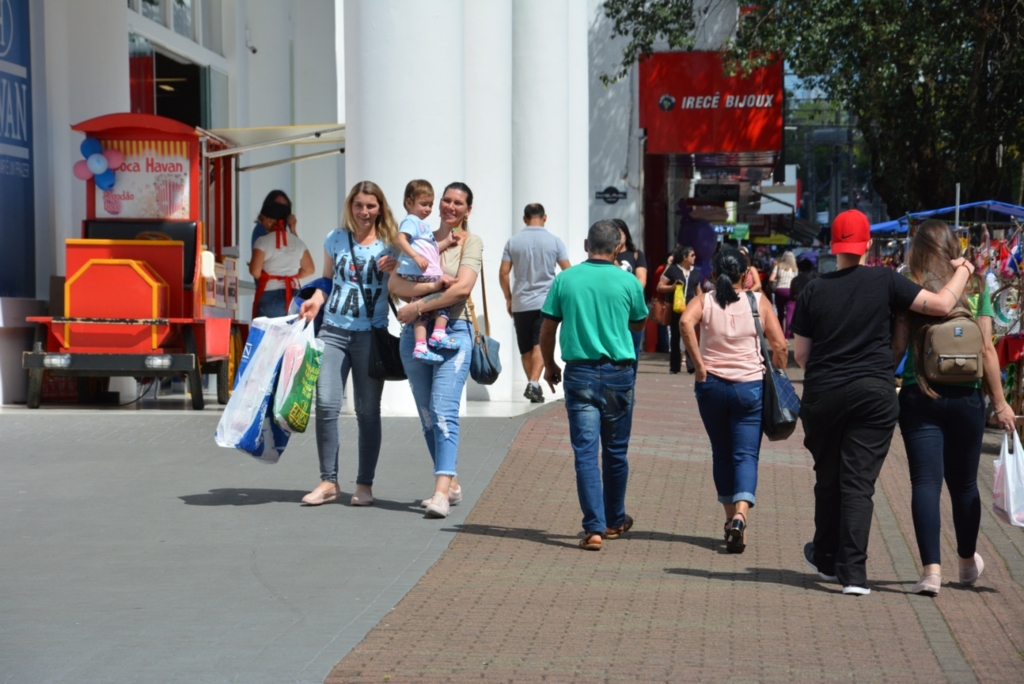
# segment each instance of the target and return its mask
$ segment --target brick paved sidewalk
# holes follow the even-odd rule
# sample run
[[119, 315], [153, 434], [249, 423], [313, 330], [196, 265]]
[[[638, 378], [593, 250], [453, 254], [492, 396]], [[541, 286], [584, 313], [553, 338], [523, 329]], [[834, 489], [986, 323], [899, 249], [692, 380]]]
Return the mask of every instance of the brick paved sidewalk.
[[799, 430], [788, 442], [763, 444], [757, 507], [752, 511], [746, 554], [726, 555], [721, 534], [724, 518], [712, 482], [709, 444], [695, 407], [690, 376], [669, 376], [665, 359], [655, 357], [641, 365], [630, 455], [631, 474], [626, 506], [637, 522], [628, 538], [607, 541], [601, 553], [579, 551], [580, 517], [564, 408], [560, 403], [526, 422], [495, 477], [441, 559], [378, 626], [336, 666], [326, 682], [394, 682], [787, 681], [1023, 681], [1024, 605], [1020, 531], [986, 521], [981, 549], [989, 565], [976, 591], [946, 585], [936, 600], [905, 594], [917, 579], [916, 552], [909, 517], [909, 485], [898, 435], [878, 489], [869, 570], [871, 597], [842, 596], [837, 585], [822, 582], [805, 567], [800, 548], [812, 536], [813, 470]]

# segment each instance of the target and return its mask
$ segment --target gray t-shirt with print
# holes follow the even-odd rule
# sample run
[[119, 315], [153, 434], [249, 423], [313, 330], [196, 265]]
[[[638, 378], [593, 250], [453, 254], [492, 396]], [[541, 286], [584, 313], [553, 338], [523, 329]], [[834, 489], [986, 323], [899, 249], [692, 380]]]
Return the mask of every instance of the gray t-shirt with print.
[[541, 310], [556, 273], [557, 261], [568, 260], [568, 254], [564, 242], [541, 226], [527, 226], [506, 243], [502, 257], [502, 262], [511, 262], [513, 271], [512, 296], [512, 312], [518, 312]]

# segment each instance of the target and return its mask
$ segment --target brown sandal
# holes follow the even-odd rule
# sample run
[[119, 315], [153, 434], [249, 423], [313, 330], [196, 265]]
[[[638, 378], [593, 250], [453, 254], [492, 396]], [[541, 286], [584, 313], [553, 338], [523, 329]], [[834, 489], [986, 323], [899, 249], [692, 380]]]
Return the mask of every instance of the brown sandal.
[[606, 528], [604, 536], [607, 539], [617, 539], [631, 529], [634, 523], [634, 519], [628, 514], [626, 513], [624, 522], [621, 526], [614, 528]]
[[[584, 536], [579, 543], [579, 547], [584, 550], [597, 551], [601, 550], [603, 541], [600, 533], [590, 533], [584, 532]], [[596, 542], [592, 541], [595, 537], [598, 538]]]

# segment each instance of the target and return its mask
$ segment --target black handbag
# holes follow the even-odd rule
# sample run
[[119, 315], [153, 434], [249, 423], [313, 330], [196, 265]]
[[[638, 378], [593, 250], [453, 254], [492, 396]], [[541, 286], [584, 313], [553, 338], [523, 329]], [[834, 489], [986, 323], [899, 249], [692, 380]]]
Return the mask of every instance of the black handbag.
[[[400, 338], [391, 334], [387, 326], [378, 328], [371, 328], [373, 339], [371, 346], [368, 373], [371, 378], [388, 381], [401, 381], [407, 379], [400, 353]], [[397, 319], [397, 311], [389, 297], [389, 303]]]
[[751, 292], [746, 293], [751, 308], [765, 366], [764, 383], [762, 395], [762, 433], [771, 441], [781, 441], [791, 436], [795, 429], [800, 411], [800, 403], [793, 386], [784, 369], [775, 368], [771, 360], [767, 343], [761, 324], [755, 297]]
[[[371, 320], [372, 341], [370, 348], [368, 376], [374, 379], [388, 381], [402, 381], [407, 379], [400, 353], [400, 338], [391, 334], [387, 326], [376, 328], [372, 326], [372, 312], [366, 311]], [[365, 305], [370, 301], [362, 287], [362, 279], [360, 273], [359, 284], [359, 290]], [[348, 235], [351, 257], [355, 258], [354, 242], [350, 231]], [[388, 302], [397, 319], [397, 311], [394, 304], [389, 295]]]
[[482, 263], [480, 276], [484, 305], [485, 333], [480, 332], [471, 296], [467, 300], [467, 305], [469, 309], [474, 329], [474, 339], [471, 357], [470, 370], [471, 377], [478, 383], [482, 385], [491, 385], [497, 380], [502, 369], [499, 357], [500, 344], [490, 336], [489, 322], [483, 269]]

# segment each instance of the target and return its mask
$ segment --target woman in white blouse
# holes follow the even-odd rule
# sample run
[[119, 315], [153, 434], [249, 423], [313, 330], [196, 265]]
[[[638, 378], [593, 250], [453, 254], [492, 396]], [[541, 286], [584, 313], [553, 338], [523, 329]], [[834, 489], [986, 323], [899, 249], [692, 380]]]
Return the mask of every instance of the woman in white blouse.
[[792, 339], [790, 328], [796, 302], [790, 296], [790, 288], [793, 278], [797, 275], [798, 271], [794, 254], [790, 251], [786, 251], [775, 265], [769, 277], [769, 281], [774, 286], [775, 296], [775, 303], [779, 319], [782, 323], [786, 339]]

